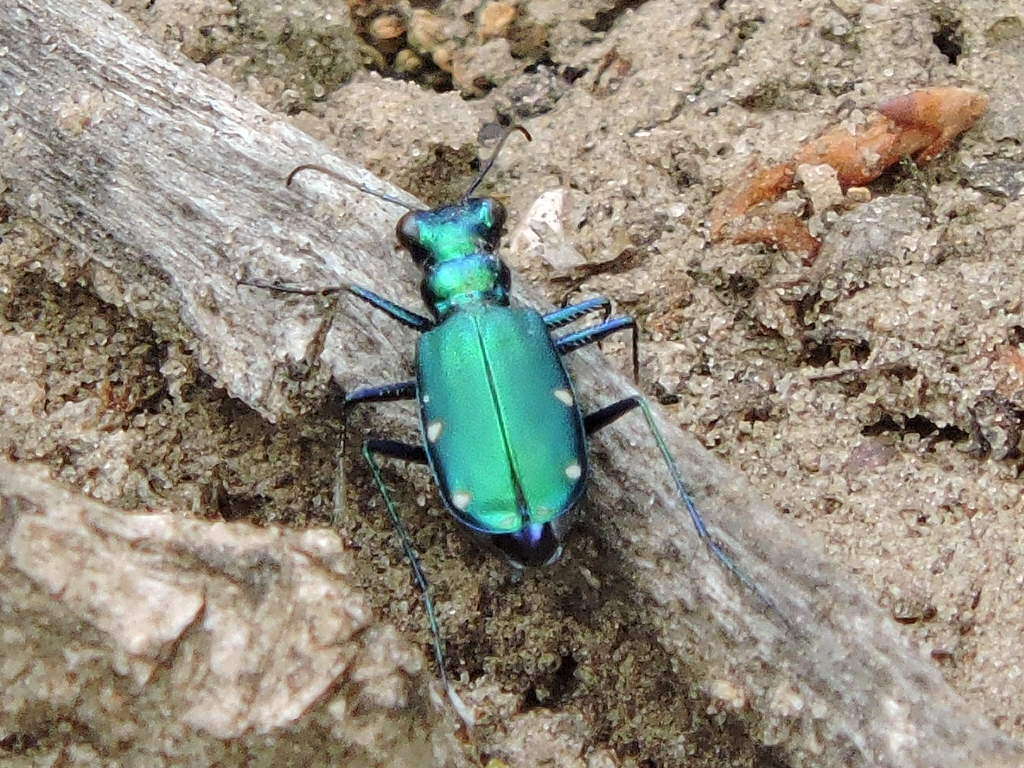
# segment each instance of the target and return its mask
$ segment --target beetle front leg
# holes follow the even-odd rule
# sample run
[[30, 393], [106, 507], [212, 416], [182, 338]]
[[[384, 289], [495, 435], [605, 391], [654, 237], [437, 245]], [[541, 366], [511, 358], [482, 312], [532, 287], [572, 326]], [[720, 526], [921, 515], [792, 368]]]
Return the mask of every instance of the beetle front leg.
[[267, 290], [306, 296], [326, 296], [346, 291], [375, 307], [402, 324], [420, 332], [426, 332], [435, 326], [434, 321], [408, 309], [358, 285], [347, 283], [319, 288], [308, 288], [280, 283], [271, 283], [255, 280], [238, 280], [239, 284]]
[[607, 321], [611, 311], [611, 302], [607, 297], [598, 296], [572, 305], [565, 306], [543, 316], [544, 323], [550, 329], [555, 329], [573, 322], [591, 313], [598, 311], [603, 313], [602, 321]]
[[632, 333], [632, 357], [634, 382], [639, 380], [639, 361], [638, 330], [635, 320], [629, 316], [619, 316], [604, 321], [599, 325], [566, 335], [554, 340], [556, 349], [561, 356], [593, 343], [597, 342], [611, 334], [629, 328]]

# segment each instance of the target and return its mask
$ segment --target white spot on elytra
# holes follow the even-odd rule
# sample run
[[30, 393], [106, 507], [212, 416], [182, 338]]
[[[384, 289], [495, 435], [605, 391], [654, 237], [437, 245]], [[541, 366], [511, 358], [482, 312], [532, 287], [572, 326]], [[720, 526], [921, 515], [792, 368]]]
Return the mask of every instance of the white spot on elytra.
[[566, 389], [560, 388], [554, 390], [553, 393], [556, 398], [565, 405], [569, 407], [573, 405], [574, 400], [571, 392]]
[[458, 509], [462, 511], [466, 510], [472, 500], [472, 494], [465, 491], [457, 491], [451, 495], [452, 504]]
[[430, 443], [436, 443], [443, 430], [443, 423], [440, 421], [432, 421], [427, 427], [427, 438]]
[[429, 404], [430, 402], [430, 398], [429, 394], [423, 394], [422, 398], [421, 399], [423, 404]]
[[566, 466], [564, 471], [567, 478], [571, 480], [576, 480], [580, 478], [582, 472], [579, 463], [573, 462]]

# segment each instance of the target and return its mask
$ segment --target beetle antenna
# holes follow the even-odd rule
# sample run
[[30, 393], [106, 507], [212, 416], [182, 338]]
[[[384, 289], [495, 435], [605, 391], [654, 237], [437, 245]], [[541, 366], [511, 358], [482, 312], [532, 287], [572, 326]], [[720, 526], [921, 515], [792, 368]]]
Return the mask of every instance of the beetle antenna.
[[491, 170], [503, 146], [510, 136], [515, 132], [521, 132], [528, 141], [532, 141], [532, 137], [525, 127], [518, 125], [514, 125], [509, 127], [500, 140], [489, 160], [473, 182], [463, 195], [460, 202], [464, 202], [469, 199], [472, 194], [483, 180], [487, 173]]
[[377, 198], [412, 211], [425, 210], [411, 205], [395, 197], [373, 190], [338, 173], [326, 167], [315, 164], [304, 164], [296, 167], [288, 174], [286, 181], [286, 186], [290, 186], [295, 176], [300, 172], [310, 170], [319, 172], [329, 176], [346, 185]]

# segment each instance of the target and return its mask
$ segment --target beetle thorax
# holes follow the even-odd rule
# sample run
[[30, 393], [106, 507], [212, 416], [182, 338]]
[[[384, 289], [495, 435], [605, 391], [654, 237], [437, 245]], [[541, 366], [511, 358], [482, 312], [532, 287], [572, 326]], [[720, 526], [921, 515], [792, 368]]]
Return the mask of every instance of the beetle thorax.
[[481, 302], [508, 305], [508, 282], [501, 277], [508, 274], [507, 267], [497, 258], [487, 253], [475, 253], [460, 258], [433, 264], [427, 267], [422, 286], [424, 300], [439, 317], [444, 317], [458, 306]]
[[491, 198], [473, 198], [456, 204], [427, 211], [415, 211], [405, 215], [398, 224], [397, 233], [400, 242], [425, 272], [421, 288], [424, 300], [438, 318], [443, 318], [460, 306], [476, 303], [507, 305], [510, 282], [509, 270], [496, 254], [505, 218], [504, 208]]

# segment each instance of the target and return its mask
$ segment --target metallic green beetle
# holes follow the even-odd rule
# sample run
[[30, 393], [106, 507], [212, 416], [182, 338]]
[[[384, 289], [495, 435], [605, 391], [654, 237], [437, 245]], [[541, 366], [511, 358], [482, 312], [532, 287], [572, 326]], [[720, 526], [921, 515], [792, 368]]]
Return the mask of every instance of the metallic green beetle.
[[[379, 455], [429, 465], [446, 507], [457, 520], [492, 543], [516, 566], [544, 566], [559, 559], [572, 514], [583, 494], [588, 473], [586, 437], [634, 409], [640, 409], [698, 533], [717, 559], [770, 606], [772, 602], [728, 556], [710, 535], [645, 400], [636, 394], [584, 416], [561, 356], [627, 328], [632, 331], [634, 379], [638, 375], [637, 328], [630, 316], [610, 317], [610, 300], [598, 297], [542, 315], [534, 310], [510, 307], [510, 271], [497, 255], [506, 211], [495, 199], [470, 197], [492, 165], [503, 143], [515, 129], [530, 138], [524, 128], [509, 129], [486, 166], [458, 203], [429, 210], [412, 209], [397, 223], [398, 240], [424, 272], [420, 292], [433, 317], [422, 316], [351, 283], [318, 290], [243, 280], [257, 287], [308, 295], [347, 291], [421, 333], [416, 358], [417, 379], [358, 389], [346, 395], [346, 404], [414, 399], [418, 400], [422, 443], [415, 445], [384, 439], [367, 439], [362, 448], [423, 596], [442, 680], [457, 708], [463, 709], [447, 680], [441, 635], [426, 579], [406, 529], [390, 497], [380, 471]], [[321, 166], [302, 165], [291, 172], [288, 183], [302, 170], [318, 170], [379, 198], [409, 208], [404, 202], [359, 185]], [[596, 311], [604, 313], [600, 324], [556, 337], [552, 332]]]

